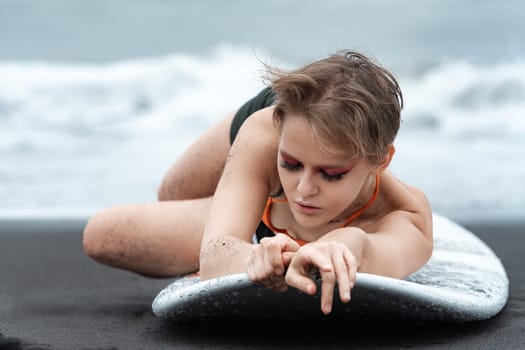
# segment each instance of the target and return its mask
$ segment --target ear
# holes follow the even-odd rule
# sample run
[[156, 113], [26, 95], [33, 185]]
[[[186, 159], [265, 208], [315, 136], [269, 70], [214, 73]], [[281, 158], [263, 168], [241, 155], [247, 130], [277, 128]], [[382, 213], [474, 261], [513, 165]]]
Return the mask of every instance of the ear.
[[380, 164], [374, 169], [378, 173], [384, 171], [389, 165], [395, 153], [395, 148], [393, 144], [389, 144], [391, 145], [388, 145], [387, 152]]

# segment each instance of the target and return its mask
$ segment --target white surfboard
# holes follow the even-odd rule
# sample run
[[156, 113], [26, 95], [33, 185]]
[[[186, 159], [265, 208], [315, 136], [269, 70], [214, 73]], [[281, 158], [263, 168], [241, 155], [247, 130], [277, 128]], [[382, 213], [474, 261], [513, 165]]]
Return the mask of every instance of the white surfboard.
[[415, 273], [402, 280], [358, 272], [350, 303], [343, 304], [339, 301], [337, 291], [334, 296], [333, 311], [326, 316], [320, 310], [320, 294], [309, 296], [294, 288], [288, 288], [287, 292], [275, 292], [250, 282], [246, 274], [236, 274], [203, 281], [196, 275], [181, 276], [175, 279], [155, 297], [151, 307], [155, 315], [174, 321], [251, 320], [265, 319], [318, 321], [337, 320], [349, 321], [360, 320], [389, 320], [446, 321], [460, 322], [485, 320], [498, 314], [507, 303], [509, 284], [506, 272], [500, 260], [490, 248], [474, 234], [456, 223], [442, 216], [434, 214], [434, 251], [428, 263]]

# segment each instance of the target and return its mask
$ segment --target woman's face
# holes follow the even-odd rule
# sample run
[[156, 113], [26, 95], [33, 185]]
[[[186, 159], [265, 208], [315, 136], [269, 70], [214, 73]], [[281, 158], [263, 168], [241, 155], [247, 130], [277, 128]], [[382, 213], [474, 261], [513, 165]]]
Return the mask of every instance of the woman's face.
[[278, 171], [281, 183], [294, 217], [299, 224], [308, 227], [314, 227], [326, 224], [335, 219], [346, 219], [354, 211], [358, 209], [353, 205], [368, 201], [376, 182], [372, 181], [373, 167], [365, 159], [345, 158], [323, 152], [323, 148], [319, 146], [319, 140], [314, 134], [310, 123], [305, 117], [290, 115], [285, 120], [282, 126], [278, 153]]

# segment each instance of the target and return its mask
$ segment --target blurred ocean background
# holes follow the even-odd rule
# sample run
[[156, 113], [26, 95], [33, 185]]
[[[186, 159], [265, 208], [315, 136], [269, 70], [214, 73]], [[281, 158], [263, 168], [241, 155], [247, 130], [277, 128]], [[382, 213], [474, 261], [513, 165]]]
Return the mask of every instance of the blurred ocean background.
[[372, 55], [395, 73], [404, 92], [403, 124], [396, 142], [397, 152], [391, 168], [403, 180], [424, 189], [436, 212], [463, 222], [519, 220], [525, 218], [525, 5], [523, 1], [451, 0], [329, 0], [325, 1], [289, 0], [245, 1], [179, 0], [0, 0], [0, 218], [50, 217], [86, 217], [100, 208], [121, 203], [155, 201], [157, 187], [172, 162], [203, 131], [261, 89], [262, 60], [291, 69], [343, 48], [354, 48]]

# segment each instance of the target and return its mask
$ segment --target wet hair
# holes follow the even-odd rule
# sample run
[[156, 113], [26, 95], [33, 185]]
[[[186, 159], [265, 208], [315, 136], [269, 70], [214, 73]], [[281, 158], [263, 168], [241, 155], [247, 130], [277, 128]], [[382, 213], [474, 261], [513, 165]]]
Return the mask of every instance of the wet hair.
[[371, 58], [359, 52], [344, 50], [295, 70], [287, 72], [268, 66], [268, 79], [276, 96], [276, 101], [273, 116], [275, 124], [281, 129], [286, 118], [292, 115], [304, 117], [310, 121], [314, 134], [318, 139], [323, 151], [345, 157], [364, 157], [373, 164], [379, 164], [388, 151], [388, 146], [393, 143], [400, 125], [403, 100], [401, 89], [393, 74]]

